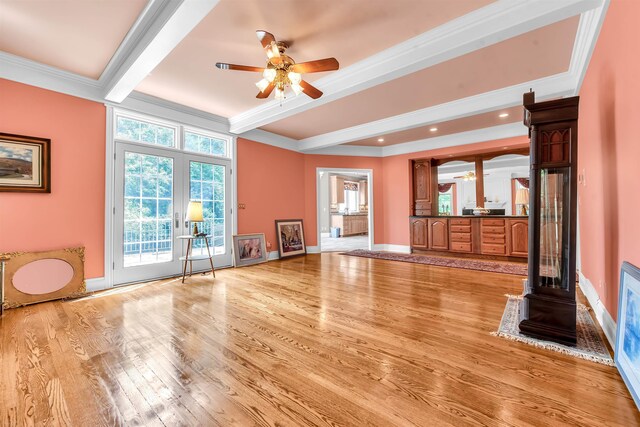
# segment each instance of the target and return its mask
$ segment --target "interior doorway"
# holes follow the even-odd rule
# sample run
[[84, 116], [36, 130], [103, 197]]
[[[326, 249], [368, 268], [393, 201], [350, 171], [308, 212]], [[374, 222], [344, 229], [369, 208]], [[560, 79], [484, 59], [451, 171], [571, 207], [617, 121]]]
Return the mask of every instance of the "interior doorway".
[[323, 252], [346, 251], [357, 249], [373, 249], [373, 171], [369, 169], [351, 169], [317, 168], [317, 229], [319, 250]]

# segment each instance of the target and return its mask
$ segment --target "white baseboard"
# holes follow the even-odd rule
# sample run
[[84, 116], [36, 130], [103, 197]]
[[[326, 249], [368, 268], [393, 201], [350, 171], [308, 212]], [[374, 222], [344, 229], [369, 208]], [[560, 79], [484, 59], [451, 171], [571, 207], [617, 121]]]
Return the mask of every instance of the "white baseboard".
[[373, 246], [373, 250], [378, 251], [394, 252], [399, 253], [404, 253], [408, 254], [412, 252], [411, 251], [410, 246], [405, 245], [387, 244], [376, 244]]
[[579, 275], [579, 286], [589, 302], [595, 314], [596, 318], [601, 326], [612, 348], [615, 348], [615, 341], [617, 325], [609, 313], [604, 306], [592, 283], [580, 272]]
[[86, 288], [87, 292], [93, 292], [108, 289], [112, 287], [107, 282], [107, 281], [104, 277], [85, 279]]
[[275, 260], [279, 259], [279, 252], [277, 251], [270, 251], [268, 254], [268, 260]]
[[320, 253], [320, 247], [318, 246], [308, 246], [306, 247], [307, 253], [312, 254]]

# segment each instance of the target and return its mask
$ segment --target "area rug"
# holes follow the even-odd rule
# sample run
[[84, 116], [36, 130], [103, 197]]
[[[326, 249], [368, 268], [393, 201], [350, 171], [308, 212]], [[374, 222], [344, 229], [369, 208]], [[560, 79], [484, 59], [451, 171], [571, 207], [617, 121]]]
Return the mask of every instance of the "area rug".
[[473, 259], [467, 259], [416, 254], [407, 254], [388, 252], [357, 249], [342, 253], [344, 255], [380, 259], [407, 262], [422, 264], [484, 271], [527, 276], [527, 263], [520, 264], [494, 261], [489, 261]]
[[615, 366], [613, 361], [589, 313], [589, 309], [582, 304], [578, 304], [577, 311], [577, 343], [576, 347], [567, 346], [553, 342], [532, 338], [521, 334], [518, 327], [519, 319], [519, 308], [522, 296], [507, 295], [508, 299], [507, 303], [498, 331], [490, 333], [492, 335], [532, 345], [536, 347], [550, 350], [610, 366]]

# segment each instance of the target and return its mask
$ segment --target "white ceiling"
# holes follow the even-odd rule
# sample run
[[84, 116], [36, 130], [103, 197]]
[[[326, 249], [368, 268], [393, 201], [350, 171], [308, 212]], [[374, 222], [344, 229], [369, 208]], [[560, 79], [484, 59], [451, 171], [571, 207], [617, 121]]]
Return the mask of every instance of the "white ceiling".
[[[382, 156], [521, 135], [526, 131], [517, 112], [524, 92], [533, 87], [539, 99], [574, 95], [578, 91], [609, 0], [565, 0], [561, 2], [513, 0], [367, 0], [328, 0], [187, 0], [180, 2], [161, 0], [105, 0], [101, 1], [67, 0], [32, 1], [0, 0], [0, 77], [95, 100], [119, 103], [128, 108], [194, 116], [202, 125], [293, 150], [315, 153]], [[319, 100], [290, 96], [283, 102], [255, 99], [257, 74], [216, 70], [215, 61], [264, 66], [265, 57], [254, 33], [258, 29], [270, 30], [278, 39], [293, 42], [288, 53], [299, 62], [333, 56], [342, 64], [339, 71], [304, 76], [325, 93]], [[510, 112], [507, 118], [495, 118], [501, 112]]]

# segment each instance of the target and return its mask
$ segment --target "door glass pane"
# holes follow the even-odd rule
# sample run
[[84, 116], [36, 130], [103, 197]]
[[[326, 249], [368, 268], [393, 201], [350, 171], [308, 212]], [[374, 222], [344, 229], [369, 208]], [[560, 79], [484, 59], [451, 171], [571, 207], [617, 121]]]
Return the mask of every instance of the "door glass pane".
[[568, 289], [567, 266], [568, 240], [567, 231], [568, 233], [567, 215], [564, 211], [564, 195], [568, 195], [569, 187], [569, 174], [565, 172], [564, 168], [554, 170], [548, 169], [541, 170], [540, 176], [540, 281], [542, 286], [557, 288]]
[[[201, 201], [203, 206], [203, 214], [204, 222], [197, 226], [201, 231], [213, 236], [207, 240], [213, 253], [217, 255], [226, 253], [225, 240], [225, 186], [226, 168], [223, 166], [206, 163], [191, 161], [189, 174], [190, 178], [190, 200], [195, 201]], [[193, 254], [206, 254], [207, 249], [204, 240], [200, 239], [193, 242]]]
[[124, 232], [123, 249], [124, 267], [129, 267], [155, 263], [172, 261], [173, 163], [174, 159], [131, 152], [125, 152], [124, 195]]

